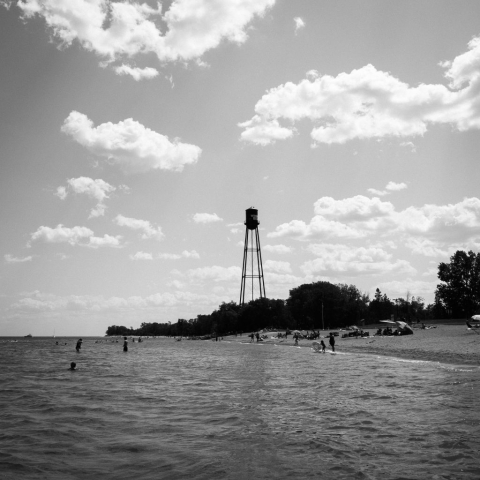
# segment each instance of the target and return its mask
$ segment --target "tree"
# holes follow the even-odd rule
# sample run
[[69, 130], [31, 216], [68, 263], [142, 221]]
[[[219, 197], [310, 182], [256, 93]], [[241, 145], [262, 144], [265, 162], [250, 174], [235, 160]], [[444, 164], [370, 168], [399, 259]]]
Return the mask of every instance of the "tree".
[[386, 294], [382, 294], [379, 288], [377, 288], [374, 296], [374, 300], [370, 302], [369, 307], [369, 317], [371, 321], [376, 321], [384, 319], [389, 319], [391, 315], [394, 311], [394, 305], [387, 296]]
[[454, 255], [450, 257], [450, 263], [440, 263], [438, 267], [438, 278], [442, 283], [437, 285], [436, 295], [436, 299], [448, 312], [451, 317], [468, 317], [474, 314], [480, 307], [480, 253], [468, 252], [458, 250]]

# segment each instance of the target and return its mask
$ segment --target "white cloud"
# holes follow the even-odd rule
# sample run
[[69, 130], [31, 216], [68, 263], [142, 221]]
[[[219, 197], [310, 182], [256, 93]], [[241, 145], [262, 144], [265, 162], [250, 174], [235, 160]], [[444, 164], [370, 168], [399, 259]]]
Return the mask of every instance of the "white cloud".
[[74, 228], [64, 227], [61, 223], [54, 228], [43, 226], [39, 227], [31, 236], [31, 242], [39, 240], [43, 240], [47, 243], [67, 243], [73, 246], [77, 245], [94, 248], [106, 246], [109, 247], [120, 247], [122, 236], [111, 236], [106, 234], [102, 237], [95, 237], [93, 231], [86, 227], [75, 226]]
[[22, 263], [32, 261], [33, 257], [34, 256], [29, 256], [21, 258], [15, 257], [10, 254], [5, 254], [4, 257], [6, 263]]
[[263, 265], [265, 272], [284, 273], [290, 273], [292, 272], [291, 267], [289, 262], [282, 261], [266, 260]]
[[[76, 178], [72, 178], [67, 181], [69, 189], [78, 194], [85, 194], [90, 197], [95, 199], [98, 202], [95, 208], [91, 210], [89, 218], [103, 216], [105, 212], [106, 208], [104, 201], [109, 198], [108, 194], [116, 190], [116, 188], [101, 179], [96, 179], [94, 180], [88, 177], [80, 177]], [[63, 200], [67, 197], [68, 192], [66, 187], [61, 186], [57, 188], [56, 195]]]
[[220, 222], [224, 220], [215, 213], [211, 214], [207, 213], [197, 213], [193, 215], [193, 219], [195, 223], [201, 223], [205, 224], [209, 223]]
[[368, 192], [375, 195], [384, 196], [392, 192], [397, 191], [399, 191], [408, 188], [407, 184], [405, 183], [398, 183], [390, 181], [386, 186], [384, 190], [379, 190], [372, 188], [368, 188]]
[[197, 161], [201, 153], [201, 149], [194, 145], [182, 143], [176, 138], [172, 143], [167, 137], [156, 132], [131, 119], [127, 119], [116, 124], [109, 122], [94, 127], [92, 121], [85, 115], [73, 110], [65, 120], [61, 130], [90, 151], [96, 155], [107, 158], [109, 163], [118, 165], [125, 173], [136, 173], [159, 169], [163, 170], [182, 171], [185, 165], [192, 164]]
[[299, 30], [303, 29], [305, 27], [305, 23], [303, 19], [299, 17], [295, 17], [294, 19], [295, 27], [295, 34], [297, 34]]
[[161, 240], [165, 237], [160, 226], [154, 227], [149, 221], [138, 219], [126, 217], [120, 214], [115, 217], [114, 221], [117, 225], [129, 228], [135, 230], [139, 230], [142, 232], [141, 237], [143, 239], [152, 239]]
[[316, 78], [311, 76], [297, 84], [289, 82], [269, 90], [256, 104], [254, 118], [238, 125], [246, 129], [241, 135], [242, 139], [255, 143], [265, 145], [283, 138], [290, 138], [294, 128], [280, 126], [279, 119], [292, 123], [309, 118], [315, 125], [310, 134], [315, 144], [344, 143], [353, 139], [361, 139], [390, 137], [408, 137], [424, 134], [430, 124], [450, 124], [462, 131], [480, 128], [480, 38], [475, 38], [469, 44], [469, 51], [442, 65], [448, 69], [444, 75], [451, 80], [450, 89], [441, 84], [424, 84], [414, 87], [402, 82], [389, 73], [377, 70], [374, 66], [368, 65], [348, 73], [341, 73], [335, 77], [326, 75]]
[[402, 245], [416, 253], [428, 256], [443, 256], [454, 249], [468, 249], [480, 245], [480, 199], [475, 197], [467, 198], [455, 204], [441, 205], [426, 204], [420, 207], [412, 206], [398, 212], [392, 203], [362, 196], [357, 196], [336, 201], [330, 197], [323, 197], [314, 203], [315, 216], [307, 223], [301, 220], [294, 220], [277, 226], [274, 232], [267, 234], [267, 238], [292, 237], [300, 240], [338, 238], [363, 239], [378, 242], [380, 238], [386, 246], [389, 239], [397, 244], [400, 240]]
[[274, 119], [264, 118], [256, 114], [251, 120], [237, 124], [240, 127], [245, 128], [241, 135], [242, 140], [248, 141], [256, 144], [265, 146], [277, 140], [283, 140], [291, 137], [295, 134], [295, 129], [280, 126], [278, 120]]
[[286, 246], [282, 244], [277, 244], [279, 245], [265, 245], [262, 249], [265, 251], [278, 254], [287, 254], [292, 252], [294, 250], [290, 247]]
[[140, 68], [136, 67], [132, 67], [128, 65], [123, 64], [120, 66], [114, 67], [114, 70], [117, 75], [130, 75], [134, 80], [139, 81], [145, 79], [151, 79], [156, 77], [160, 73], [155, 69], [150, 67]]
[[67, 197], [68, 193], [65, 186], [59, 186], [56, 191], [55, 194], [57, 196], [62, 200], [63, 200]]
[[184, 250], [181, 254], [182, 257], [186, 258], [190, 258], [199, 259], [200, 257], [200, 255], [195, 250], [189, 251]]
[[341, 273], [348, 276], [371, 274], [378, 275], [387, 273], [391, 274], [396, 273], [404, 273], [415, 274], [416, 270], [406, 260], [393, 260], [392, 255], [380, 248], [376, 247], [353, 247], [349, 245], [329, 244], [318, 244], [309, 246], [310, 251], [319, 258], [305, 262], [301, 267], [302, 271], [307, 275], [314, 275], [318, 274], [327, 275]]
[[370, 198], [360, 195], [340, 200], [336, 200], [331, 197], [322, 197], [314, 203], [314, 212], [318, 215], [345, 220], [364, 220], [373, 217], [386, 216], [395, 210], [393, 206], [390, 202], [384, 202], [377, 198]]
[[246, 28], [255, 16], [262, 16], [268, 8], [274, 6], [275, 0], [174, 0], [166, 12], [162, 14], [162, 5], [158, 1], [157, 8], [153, 8], [144, 3], [140, 4], [135, 1], [81, 0], [25, 0], [18, 3], [25, 18], [39, 16], [43, 18], [53, 35], [64, 45], [70, 46], [75, 40], [84, 48], [95, 53], [108, 63], [120, 58], [130, 58], [142, 54], [154, 53], [161, 62], [197, 60], [207, 51], [217, 47], [224, 39], [239, 44], [247, 40]]
[[151, 253], [148, 253], [140, 251], [133, 254], [132, 254], [128, 257], [132, 260], [153, 260], [153, 257]]
[[276, 227], [275, 231], [267, 234], [268, 238], [280, 238], [289, 236], [303, 240], [314, 238], [348, 238], [352, 239], [366, 237], [365, 231], [350, 227], [343, 223], [327, 219], [317, 214], [308, 224], [300, 220], [293, 220], [287, 223], [282, 224]]

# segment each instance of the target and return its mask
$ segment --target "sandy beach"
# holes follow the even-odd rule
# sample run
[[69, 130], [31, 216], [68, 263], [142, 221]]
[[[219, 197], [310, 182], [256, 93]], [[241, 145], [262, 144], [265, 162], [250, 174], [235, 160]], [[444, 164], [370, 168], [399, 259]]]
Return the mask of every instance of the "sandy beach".
[[[352, 337], [346, 338], [341, 338], [342, 332], [335, 338], [336, 342], [335, 347], [337, 351], [350, 352], [359, 352], [417, 360], [424, 360], [461, 365], [480, 365], [480, 328], [478, 333], [467, 330], [466, 324], [460, 325], [438, 325], [434, 328], [425, 330], [419, 329], [414, 329], [414, 334], [406, 336], [373, 336], [376, 329], [364, 329], [370, 333], [370, 337], [356, 338]], [[270, 344], [294, 346], [294, 340], [290, 335], [287, 340], [267, 338], [263, 343]], [[246, 333], [241, 336], [233, 336], [225, 337], [224, 340], [243, 342], [249, 342], [250, 340]], [[300, 339], [299, 343], [300, 347], [310, 348], [312, 344], [311, 340]], [[327, 349], [331, 348], [326, 340]]]

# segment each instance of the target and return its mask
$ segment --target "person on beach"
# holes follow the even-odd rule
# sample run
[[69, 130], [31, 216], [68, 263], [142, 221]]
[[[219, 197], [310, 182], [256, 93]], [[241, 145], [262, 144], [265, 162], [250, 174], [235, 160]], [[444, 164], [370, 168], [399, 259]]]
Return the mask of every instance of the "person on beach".
[[298, 346], [298, 340], [299, 338], [298, 333], [294, 333], [293, 337], [294, 339], [294, 345], [297, 346]]
[[333, 333], [330, 333], [329, 343], [332, 349], [332, 352], [335, 352], [335, 341]]
[[126, 352], [128, 351], [128, 341], [126, 335], [124, 338], [123, 349], [123, 351]]
[[323, 340], [322, 339], [320, 343], [322, 348], [322, 353], [325, 353], [326, 350], [326, 346]]
[[250, 339], [250, 343], [254, 342], [254, 334], [253, 331], [250, 335], [251, 341]]
[[258, 344], [260, 337], [260, 335], [257, 331], [255, 335], [256, 337], [257, 342]]
[[76, 347], [76, 351], [79, 352], [81, 348], [83, 341], [84, 340], [80, 339], [77, 342]]
[[76, 364], [75, 362], [71, 362], [69, 370], [72, 371], [76, 370]]

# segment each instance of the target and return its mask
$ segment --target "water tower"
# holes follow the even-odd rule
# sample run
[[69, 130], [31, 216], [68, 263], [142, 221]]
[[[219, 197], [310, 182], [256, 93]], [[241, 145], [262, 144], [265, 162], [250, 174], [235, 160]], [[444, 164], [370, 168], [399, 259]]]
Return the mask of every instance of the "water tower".
[[242, 305], [245, 303], [245, 298], [247, 279], [251, 279], [251, 289], [252, 301], [254, 298], [254, 286], [256, 283], [256, 279], [258, 279], [259, 294], [260, 298], [266, 298], [260, 243], [258, 228], [259, 223], [258, 218], [258, 210], [252, 207], [246, 210], [246, 219], [244, 224], [246, 225], [243, 262], [241, 287], [239, 304]]

